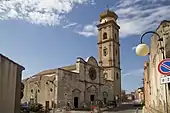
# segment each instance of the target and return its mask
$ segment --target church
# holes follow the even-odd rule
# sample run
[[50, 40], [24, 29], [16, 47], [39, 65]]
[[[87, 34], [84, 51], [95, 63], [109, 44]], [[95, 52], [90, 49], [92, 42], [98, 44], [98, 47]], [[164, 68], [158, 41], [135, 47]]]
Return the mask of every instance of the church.
[[69, 102], [72, 108], [80, 108], [85, 105], [89, 105], [93, 102], [99, 100], [105, 103], [112, 100], [116, 97], [121, 97], [121, 80], [120, 57], [119, 31], [120, 28], [116, 22], [118, 17], [116, 14], [108, 9], [106, 9], [100, 16], [99, 22], [97, 26], [98, 30], [98, 61], [92, 56], [86, 59], [78, 57], [73, 65], [43, 71], [23, 80], [25, 87], [24, 92], [24, 96], [21, 102], [37, 102], [49, 107], [53, 109], [54, 105], [60, 107], [64, 106]]

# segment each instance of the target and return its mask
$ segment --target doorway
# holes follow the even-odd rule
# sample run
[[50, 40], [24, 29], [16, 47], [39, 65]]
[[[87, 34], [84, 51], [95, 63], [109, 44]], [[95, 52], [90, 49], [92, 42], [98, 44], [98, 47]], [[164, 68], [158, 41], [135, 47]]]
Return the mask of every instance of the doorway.
[[107, 102], [107, 98], [104, 98], [104, 104], [108, 103]]
[[90, 95], [90, 100], [93, 101], [94, 101], [94, 97], [96, 97], [94, 95]]
[[45, 101], [45, 110], [49, 111], [47, 110], [49, 110], [49, 106], [50, 102], [49, 101]]
[[78, 97], [74, 97], [74, 108], [78, 108]]

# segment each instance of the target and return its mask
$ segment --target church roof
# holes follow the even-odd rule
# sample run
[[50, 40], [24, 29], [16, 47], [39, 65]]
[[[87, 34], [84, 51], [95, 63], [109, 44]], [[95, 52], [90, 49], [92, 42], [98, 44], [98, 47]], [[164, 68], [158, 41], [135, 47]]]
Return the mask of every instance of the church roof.
[[[55, 73], [58, 68], [53, 68], [55, 69], [51, 69], [45, 70], [41, 72], [40, 72], [37, 74], [35, 75], [42, 75]], [[72, 65], [61, 67], [61, 69], [68, 70], [68, 71], [75, 70], [76, 69], [76, 65], [74, 65], [76, 64]]]
[[35, 75], [42, 75], [54, 73], [56, 72], [57, 68], [53, 69], [51, 69], [42, 71]]
[[76, 64], [72, 64], [74, 65], [64, 66], [66, 67], [61, 67], [61, 69], [68, 70], [68, 71], [75, 70], [76, 70]]

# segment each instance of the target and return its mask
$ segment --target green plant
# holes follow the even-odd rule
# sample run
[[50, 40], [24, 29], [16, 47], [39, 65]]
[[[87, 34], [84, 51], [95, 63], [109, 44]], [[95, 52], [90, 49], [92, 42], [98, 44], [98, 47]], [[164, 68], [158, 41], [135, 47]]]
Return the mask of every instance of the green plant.
[[35, 104], [29, 104], [29, 110], [34, 112], [38, 112], [43, 110], [43, 105], [38, 103], [33, 103]]

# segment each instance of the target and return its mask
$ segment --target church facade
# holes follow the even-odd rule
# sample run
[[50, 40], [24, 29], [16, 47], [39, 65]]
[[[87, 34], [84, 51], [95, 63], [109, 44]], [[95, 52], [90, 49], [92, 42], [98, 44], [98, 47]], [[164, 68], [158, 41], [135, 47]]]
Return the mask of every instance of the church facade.
[[65, 106], [68, 101], [72, 108], [80, 108], [85, 105], [90, 105], [91, 102], [96, 101], [102, 101], [106, 103], [113, 100], [116, 96], [121, 98], [121, 77], [120, 60], [119, 27], [116, 22], [117, 18], [118, 18], [116, 14], [108, 9], [100, 15], [100, 23], [97, 25], [98, 29], [98, 61], [92, 56], [85, 60], [82, 58], [78, 57], [75, 64], [59, 68], [47, 70], [40, 72], [35, 75], [23, 80], [25, 87], [24, 92], [24, 96], [21, 102], [28, 102], [31, 100], [40, 103], [44, 105], [48, 105], [52, 108], [55, 104], [59, 107]]

